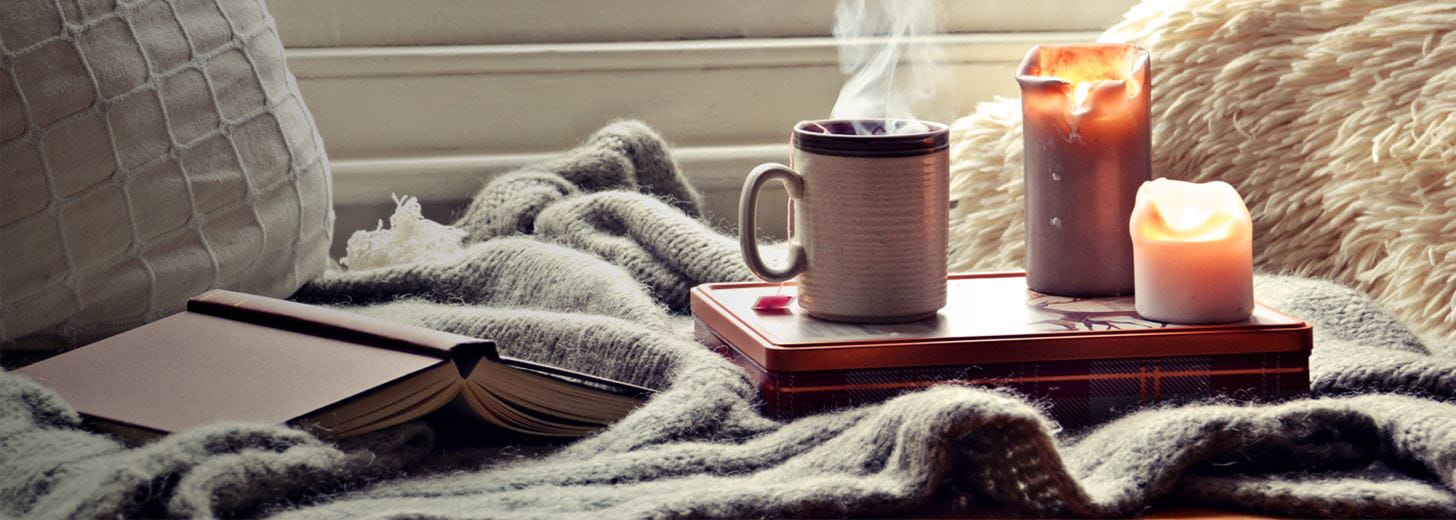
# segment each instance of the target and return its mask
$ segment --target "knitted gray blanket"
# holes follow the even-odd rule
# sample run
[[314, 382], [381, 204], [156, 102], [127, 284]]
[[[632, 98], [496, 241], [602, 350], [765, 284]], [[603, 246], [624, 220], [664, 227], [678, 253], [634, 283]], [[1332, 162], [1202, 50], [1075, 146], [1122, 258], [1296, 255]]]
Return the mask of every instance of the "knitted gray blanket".
[[1312, 369], [1314, 399], [1260, 407], [1215, 403], [1145, 411], [1086, 432], [1061, 432], [1034, 404], [996, 390], [947, 385], [898, 397], [885, 403], [782, 423], [762, 418], [753, 407], [754, 392], [740, 371], [689, 339], [681, 326], [689, 288], [701, 282], [750, 279], [731, 241], [698, 221], [699, 196], [681, 177], [658, 136], [636, 122], [611, 125], [558, 160], [502, 176], [481, 190], [457, 225], [468, 231], [472, 244], [461, 255], [428, 263], [330, 275], [301, 290], [298, 299], [498, 341], [504, 353], [655, 387], [660, 394], [633, 414], [599, 435], [562, 447], [532, 445], [497, 432], [479, 431], [472, 442], [452, 446], [428, 425], [415, 422], [335, 445], [283, 427], [241, 424], [209, 426], [132, 449], [77, 428], [78, 415], [48, 391], [15, 374], [0, 374], [0, 516], [42, 517], [279, 515], [285, 517], [707, 517], [864, 515], [991, 506], [1020, 514], [1114, 516], [1135, 514], [1161, 499], [1300, 516], [1456, 516], [1456, 405], [1456, 349], [1448, 342], [1425, 342], [1357, 292], [1326, 282], [1265, 275], [1257, 281], [1258, 298], [1314, 323], [1317, 333]]

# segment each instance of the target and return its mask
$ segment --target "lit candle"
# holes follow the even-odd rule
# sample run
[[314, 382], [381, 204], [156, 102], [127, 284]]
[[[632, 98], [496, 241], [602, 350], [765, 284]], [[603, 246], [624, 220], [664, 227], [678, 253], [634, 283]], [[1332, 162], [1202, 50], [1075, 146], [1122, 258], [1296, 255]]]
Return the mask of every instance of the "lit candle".
[[1253, 310], [1252, 224], [1249, 211], [1233, 186], [1221, 181], [1199, 184], [1160, 178], [1143, 184], [1136, 194], [1136, 205], [1129, 222], [1130, 236], [1134, 248], [1135, 308], [1145, 319], [1170, 323], [1225, 323], [1246, 320]]
[[1102, 296], [1127, 294], [1133, 291], [1132, 248], [1126, 227], [1139, 184], [1150, 179], [1149, 95], [1149, 54], [1141, 48], [1123, 44], [1088, 44], [1084, 45], [1039, 45], [1029, 52], [1016, 75], [1022, 91], [1027, 250], [1026, 266], [1028, 287], [1038, 292], [1069, 296]]

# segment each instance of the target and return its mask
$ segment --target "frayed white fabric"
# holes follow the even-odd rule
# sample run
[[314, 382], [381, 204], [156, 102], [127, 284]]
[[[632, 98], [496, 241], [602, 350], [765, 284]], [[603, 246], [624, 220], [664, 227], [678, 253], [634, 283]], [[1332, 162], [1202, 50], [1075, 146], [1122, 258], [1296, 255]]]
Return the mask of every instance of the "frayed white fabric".
[[[1339, 280], [1364, 290], [1408, 322], [1442, 335], [1456, 335], [1456, 146], [1456, 4], [1447, 0], [1309, 2], [1302, 0], [1146, 0], [1102, 36], [1104, 41], [1133, 42], [1148, 48], [1153, 55], [1153, 176], [1197, 181], [1225, 180], [1241, 191], [1254, 217], [1256, 262], [1263, 270]], [[952, 271], [1016, 268], [1024, 263], [1022, 133], [1018, 100], [999, 100], [983, 104], [952, 127]]]
[[0, 267], [0, 349], [48, 352], [107, 336], [180, 310], [187, 299], [212, 287], [283, 297], [324, 271], [333, 227], [328, 163], [319, 137], [292, 75], [287, 71], [276, 25], [260, 0], [141, 0], [106, 6], [96, 2], [6, 2], [0, 13]]
[[384, 229], [382, 220], [374, 230], [358, 230], [351, 235], [346, 246], [346, 256], [339, 262], [353, 271], [358, 271], [452, 257], [464, 251], [463, 240], [467, 233], [459, 228], [438, 223], [423, 217], [421, 205], [414, 196], [394, 197], [397, 206], [390, 218], [390, 229]]

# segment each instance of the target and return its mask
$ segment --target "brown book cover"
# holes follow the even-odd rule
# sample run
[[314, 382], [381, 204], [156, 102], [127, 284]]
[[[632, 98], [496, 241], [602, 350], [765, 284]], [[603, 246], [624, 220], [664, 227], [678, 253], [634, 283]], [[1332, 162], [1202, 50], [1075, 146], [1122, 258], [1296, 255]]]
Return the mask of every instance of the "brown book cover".
[[1185, 402], [1221, 396], [1246, 401], [1276, 400], [1308, 394], [1308, 356], [1313, 342], [1310, 325], [1261, 303], [1244, 322], [1214, 325], [1179, 325], [1143, 320], [1134, 310], [1132, 297], [1076, 298], [1045, 295], [1028, 290], [1023, 273], [953, 274], [948, 280], [948, 304], [935, 317], [918, 322], [894, 324], [837, 323], [812, 318], [796, 307], [768, 311], [754, 310], [754, 304], [762, 295], [795, 295], [795, 285], [757, 282], [701, 285], [692, 291], [691, 304], [699, 340], [745, 369], [758, 384], [766, 413], [783, 418], [885, 399], [901, 392], [949, 382], [1004, 387], [1050, 404], [1050, 414], [1069, 425], [1099, 422], [1143, 405], [1164, 402]]
[[488, 423], [514, 431], [546, 436], [577, 436], [591, 433], [631, 411], [651, 390], [498, 356], [493, 342], [287, 301], [220, 290], [194, 297], [186, 311], [17, 370], [56, 391], [96, 425], [136, 440], [222, 421], [290, 424], [333, 438], [357, 435], [421, 417], [455, 401]]

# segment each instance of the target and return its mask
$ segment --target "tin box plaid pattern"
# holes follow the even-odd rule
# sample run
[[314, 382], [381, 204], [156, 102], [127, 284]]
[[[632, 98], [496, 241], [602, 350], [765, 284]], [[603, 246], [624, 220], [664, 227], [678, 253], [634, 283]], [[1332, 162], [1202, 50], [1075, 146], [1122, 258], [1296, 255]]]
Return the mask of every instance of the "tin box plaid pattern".
[[1242, 402], [1268, 402], [1308, 396], [1308, 352], [1294, 352], [1092, 360], [1075, 360], [969, 365], [789, 372], [768, 371], [730, 344], [700, 320], [695, 320], [695, 335], [700, 342], [742, 367], [759, 389], [762, 409], [767, 416], [785, 419], [846, 407], [883, 401], [901, 393], [939, 384], [967, 384], [1009, 389], [1043, 405], [1050, 416], [1065, 427], [1073, 428], [1105, 422], [1148, 405], [1225, 399]]

